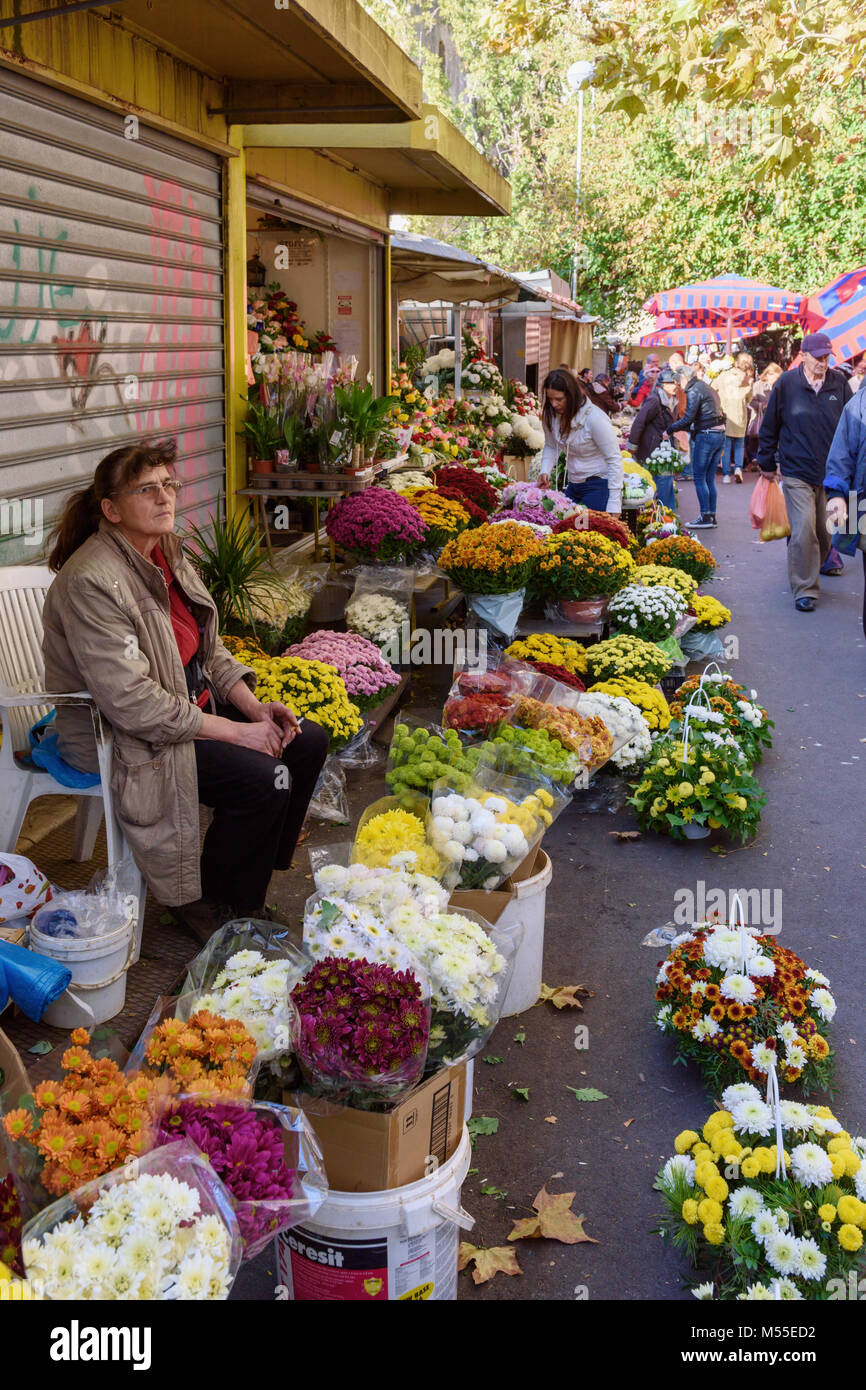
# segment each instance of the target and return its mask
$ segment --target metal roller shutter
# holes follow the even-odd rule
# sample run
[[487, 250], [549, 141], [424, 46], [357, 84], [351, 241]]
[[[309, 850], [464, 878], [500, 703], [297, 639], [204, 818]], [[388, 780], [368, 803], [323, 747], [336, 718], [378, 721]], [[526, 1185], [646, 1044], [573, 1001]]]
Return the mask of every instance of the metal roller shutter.
[[131, 119], [55, 91], [15, 72], [0, 70], [0, 500], [0, 565], [37, 560], [41, 547], [16, 532], [30, 510], [49, 529], [69, 491], [88, 482], [99, 459], [113, 448], [146, 435], [177, 435], [184, 488], [179, 506], [180, 524], [206, 521], [225, 486], [225, 413], [223, 288], [222, 167], [219, 157], [140, 124], [136, 138], [125, 138]]

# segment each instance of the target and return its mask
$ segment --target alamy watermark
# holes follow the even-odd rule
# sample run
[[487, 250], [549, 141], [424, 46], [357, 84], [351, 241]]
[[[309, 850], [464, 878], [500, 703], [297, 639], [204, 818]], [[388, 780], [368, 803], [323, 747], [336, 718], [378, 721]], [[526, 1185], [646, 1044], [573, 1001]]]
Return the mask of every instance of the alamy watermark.
[[720, 108], [699, 106], [677, 119], [674, 128], [679, 140], [693, 147], [708, 145], [728, 146], [740, 149], [747, 148], [760, 153], [783, 136], [782, 112], [778, 109], [724, 110]]
[[22, 537], [25, 546], [38, 546], [42, 544], [44, 533], [44, 510], [42, 498], [0, 499], [0, 537]]
[[730, 925], [738, 924], [741, 918], [746, 926], [760, 927], [764, 934], [780, 934], [782, 926], [782, 890], [778, 888], [708, 888], [704, 880], [698, 880], [694, 890], [685, 887], [675, 890], [673, 920], [676, 925], [687, 926], [713, 918]]

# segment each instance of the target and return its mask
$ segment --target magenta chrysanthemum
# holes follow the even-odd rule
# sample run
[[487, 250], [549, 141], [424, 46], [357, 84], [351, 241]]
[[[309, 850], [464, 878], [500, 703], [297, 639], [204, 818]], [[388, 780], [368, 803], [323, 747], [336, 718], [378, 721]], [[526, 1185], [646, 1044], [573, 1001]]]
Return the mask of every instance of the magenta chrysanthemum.
[[296, 1048], [297, 1059], [311, 1078], [330, 1087], [357, 1087], [374, 1090], [384, 1082], [406, 1088], [420, 1079], [426, 1056], [429, 1032], [429, 1011], [414, 975], [364, 960], [329, 957], [317, 963], [291, 994], [300, 1019], [300, 1035]]
[[327, 513], [326, 530], [335, 543], [368, 559], [398, 560], [419, 549], [426, 538], [428, 527], [416, 508], [390, 488], [375, 487], [342, 499]]

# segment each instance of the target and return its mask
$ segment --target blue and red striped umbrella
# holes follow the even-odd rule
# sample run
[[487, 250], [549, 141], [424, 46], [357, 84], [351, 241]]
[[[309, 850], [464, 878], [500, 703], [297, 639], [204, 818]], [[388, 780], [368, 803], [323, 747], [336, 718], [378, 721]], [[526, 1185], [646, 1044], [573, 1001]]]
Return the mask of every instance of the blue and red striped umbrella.
[[667, 347], [672, 348], [713, 343], [719, 340], [720, 334], [718, 329], [701, 329], [678, 326], [672, 318], [665, 315], [657, 319], [655, 330], [639, 339], [639, 345], [650, 347]]
[[[866, 351], [866, 270], [850, 274], [863, 277], [852, 285], [845, 286], [850, 296], [844, 299], [839, 297], [838, 306], [823, 320], [818, 317], [814, 307], [810, 309], [809, 327], [824, 333], [831, 339], [835, 361], [848, 360]], [[811, 307], [822, 299], [829, 306], [833, 296], [831, 287], [808, 300]]]
[[734, 328], [740, 334], [758, 333], [772, 324], [798, 321], [802, 315], [806, 297], [741, 276], [725, 275], [713, 279], [659, 292], [644, 304], [644, 310], [673, 319], [679, 327], [694, 329], [717, 329], [717, 337], [724, 333], [730, 346]]
[[812, 331], [823, 330], [826, 322], [840, 310], [844, 310], [849, 303], [861, 293], [863, 284], [866, 280], [866, 267], [862, 267], [839, 276], [823, 288], [807, 298], [804, 308], [803, 320], [806, 327]]

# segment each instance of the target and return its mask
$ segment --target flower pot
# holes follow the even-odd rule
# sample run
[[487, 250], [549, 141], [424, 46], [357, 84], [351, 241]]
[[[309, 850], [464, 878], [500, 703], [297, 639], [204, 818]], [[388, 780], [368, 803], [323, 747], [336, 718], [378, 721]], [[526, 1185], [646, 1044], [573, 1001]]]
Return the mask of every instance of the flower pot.
[[319, 473], [321, 470], [321, 464], [317, 461], [309, 461], [306, 466], [306, 470], [310, 473]]
[[710, 828], [708, 827], [689, 823], [682, 827], [683, 833], [686, 838], [696, 840], [705, 838], [710, 835]]
[[568, 622], [579, 623], [595, 623], [603, 620], [606, 614], [608, 605], [608, 599], [603, 597], [575, 600], [560, 600], [558, 604], [559, 611], [563, 619]]
[[271, 457], [265, 459], [253, 459], [249, 461], [249, 466], [252, 474], [258, 476], [265, 476], [274, 473], [274, 461]]

